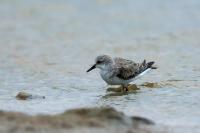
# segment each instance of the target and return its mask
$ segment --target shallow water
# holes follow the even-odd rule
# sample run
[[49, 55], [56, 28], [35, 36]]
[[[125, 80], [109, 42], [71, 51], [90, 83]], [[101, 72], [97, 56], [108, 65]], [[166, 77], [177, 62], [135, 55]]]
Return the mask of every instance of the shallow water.
[[[20, 0], [0, 0], [0, 47], [0, 106], [0, 110], [19, 111], [31, 114], [45, 113], [52, 114], [60, 113], [67, 109], [80, 107], [103, 106], [111, 106], [120, 110], [129, 115], [137, 115], [144, 116], [162, 124], [177, 126], [183, 125], [199, 126], [200, 106], [200, 66], [199, 62], [200, 48], [200, 7], [200, 0], [165, 1], [153, 0], [154, 1], [142, 0], [138, 1], [126, 0], [120, 0], [116, 1], [108, 0], [87, 0], [83, 1], [79, 0], [42, 1], [36, 0], [32, 1]], [[134, 60], [140, 62], [145, 58], [148, 60], [154, 60], [159, 68], [149, 73], [134, 83], [139, 85], [145, 82], [153, 82], [163, 84], [157, 88], [148, 88], [141, 86], [137, 92], [124, 95], [112, 96], [108, 96], [107, 87], [100, 77], [97, 70], [88, 74], [85, 72], [92, 64], [96, 56], [104, 53], [114, 56], [118, 56]], [[20, 101], [15, 99], [16, 94], [21, 91], [25, 91], [33, 94], [45, 96], [47, 99], [36, 99], [25, 101]]]

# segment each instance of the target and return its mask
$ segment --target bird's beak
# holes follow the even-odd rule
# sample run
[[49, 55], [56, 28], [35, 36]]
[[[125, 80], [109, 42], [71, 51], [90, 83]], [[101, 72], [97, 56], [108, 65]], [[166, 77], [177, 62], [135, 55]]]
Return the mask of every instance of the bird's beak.
[[96, 64], [94, 64], [91, 68], [86, 71], [89, 72], [94, 69], [96, 68]]

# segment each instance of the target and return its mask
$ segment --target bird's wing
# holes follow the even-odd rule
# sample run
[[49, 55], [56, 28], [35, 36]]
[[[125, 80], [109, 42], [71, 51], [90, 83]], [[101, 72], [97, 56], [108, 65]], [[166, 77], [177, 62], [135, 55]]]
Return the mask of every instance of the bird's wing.
[[116, 69], [117, 67], [116, 71], [117, 70], [116, 76], [119, 78], [126, 80], [131, 79], [135, 77], [149, 68], [152, 68], [153, 70], [152, 64], [153, 66], [154, 62], [148, 62], [147, 64], [145, 59], [142, 63], [136, 63], [130, 60], [128, 60], [121, 58], [114, 58], [115, 66]]
[[128, 60], [121, 58], [114, 58], [115, 66], [115, 68], [118, 68], [115, 70], [118, 70], [118, 73], [116, 75], [117, 77], [122, 79], [127, 80], [132, 78], [136, 76], [137, 72], [139, 71], [140, 65], [139, 63], [136, 63], [130, 60]]

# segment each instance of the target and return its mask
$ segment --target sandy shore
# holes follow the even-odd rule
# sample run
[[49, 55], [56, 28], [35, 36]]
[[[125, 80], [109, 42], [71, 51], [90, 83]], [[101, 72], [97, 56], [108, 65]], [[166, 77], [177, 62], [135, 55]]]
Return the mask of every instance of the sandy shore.
[[105, 133], [107, 132], [114, 133], [118, 132], [123, 133], [163, 133], [168, 132], [162, 127], [157, 126], [154, 122], [145, 118], [139, 117], [131, 117], [127, 116], [120, 112], [119, 112], [112, 108], [108, 107], [103, 107], [99, 108], [85, 108], [69, 110], [61, 114], [55, 115], [44, 115], [30, 116], [22, 113], [12, 112], [8, 112], [0, 111], [0, 132], [13, 133], [22, 133], [29, 132], [33, 133], [44, 132], [42, 133], [65, 132], [76, 133], [81, 132], [90, 133], [94, 132]]

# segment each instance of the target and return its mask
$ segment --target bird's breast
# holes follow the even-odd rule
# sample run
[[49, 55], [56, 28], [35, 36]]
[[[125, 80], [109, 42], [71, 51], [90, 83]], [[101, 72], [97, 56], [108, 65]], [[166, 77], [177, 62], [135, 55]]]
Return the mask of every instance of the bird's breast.
[[118, 78], [114, 77], [110, 77], [112, 76], [112, 72], [108, 71], [101, 71], [100, 74], [102, 78], [107, 84], [112, 85], [118, 85], [122, 83], [120, 82], [122, 81], [118, 80]]
[[109, 84], [111, 82], [110, 75], [111, 77], [111, 73], [108, 71], [102, 70], [101, 69], [100, 74], [103, 80]]

